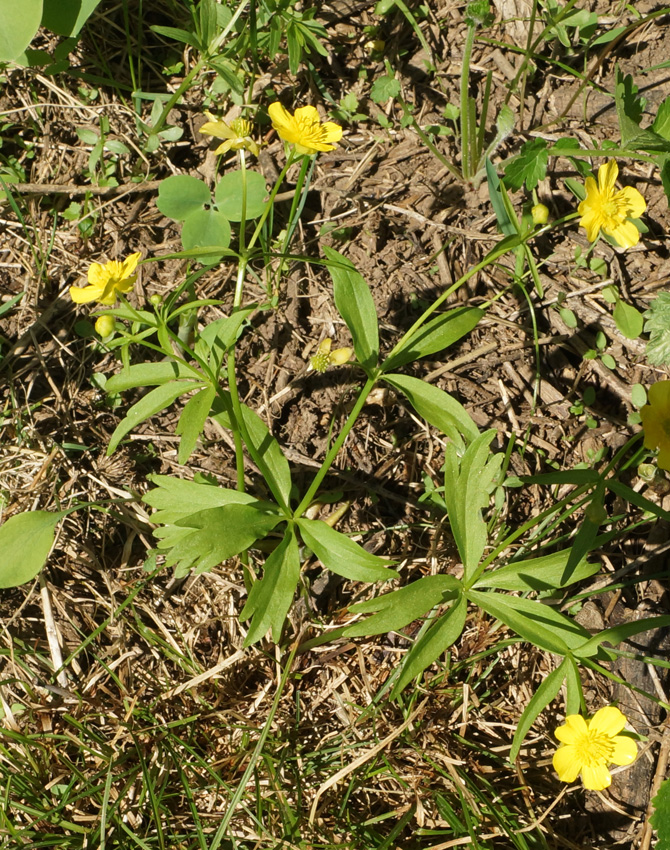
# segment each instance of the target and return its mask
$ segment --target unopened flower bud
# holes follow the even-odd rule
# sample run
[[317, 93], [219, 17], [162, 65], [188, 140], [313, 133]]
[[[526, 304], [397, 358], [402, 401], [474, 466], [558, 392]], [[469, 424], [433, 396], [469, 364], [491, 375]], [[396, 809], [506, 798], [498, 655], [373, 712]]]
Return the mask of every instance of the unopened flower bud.
[[157, 307], [162, 304], [162, 296], [157, 293], [153, 293], [149, 298], [149, 301], [152, 306]]
[[535, 226], [541, 226], [547, 224], [549, 217], [549, 210], [547, 206], [541, 203], [533, 205], [531, 212], [533, 222]]
[[325, 372], [330, 362], [330, 352], [332, 341], [330, 338], [326, 338], [321, 342], [315, 355], [310, 358], [310, 364], [314, 370], [323, 373]]
[[95, 323], [95, 331], [103, 340], [113, 334], [116, 328], [116, 321], [114, 317], [108, 314], [103, 314], [98, 317]]
[[333, 365], [342, 365], [346, 363], [350, 360], [352, 353], [352, 349], [349, 347], [343, 347], [335, 350], [330, 353], [329, 362]]

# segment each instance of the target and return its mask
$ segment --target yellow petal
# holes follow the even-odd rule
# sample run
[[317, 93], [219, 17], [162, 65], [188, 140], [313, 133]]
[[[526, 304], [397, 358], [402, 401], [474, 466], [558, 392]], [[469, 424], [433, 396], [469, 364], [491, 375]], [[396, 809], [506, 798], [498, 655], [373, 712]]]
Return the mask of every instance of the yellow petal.
[[328, 143], [336, 143], [341, 140], [343, 132], [343, 128], [333, 122], [325, 122], [321, 128], [322, 140]]
[[637, 758], [637, 743], [631, 738], [624, 735], [620, 735], [613, 738], [614, 750], [611, 756], [611, 761], [617, 765], [629, 765]]
[[235, 134], [228, 125], [221, 121], [213, 121], [205, 123], [201, 126], [199, 132], [205, 134], [211, 135], [218, 138], [227, 139], [231, 139], [235, 138]]
[[611, 785], [611, 775], [605, 764], [597, 764], [599, 765], [587, 766], [585, 765], [582, 770], [582, 777], [584, 788], [597, 791], [603, 790]]
[[588, 727], [584, 718], [580, 715], [570, 715], [566, 717], [565, 725], [559, 727], [555, 730], [554, 734], [557, 739], [563, 743], [567, 744], [571, 744], [575, 742], [577, 738], [588, 734]]
[[603, 231], [615, 239], [619, 247], [626, 249], [632, 247], [638, 243], [641, 234], [631, 221], [625, 221], [611, 229], [603, 227]]
[[279, 101], [276, 101], [268, 106], [268, 113], [271, 119], [273, 126], [278, 132], [282, 129], [290, 129], [294, 123], [293, 118]]
[[633, 218], [638, 218], [646, 211], [646, 203], [644, 198], [638, 190], [633, 187], [625, 187], [617, 193], [615, 200], [621, 199], [624, 200], [628, 208], [627, 213], [628, 217]]
[[222, 143], [215, 151], [215, 155], [221, 155], [226, 153], [230, 150], [232, 146], [232, 140], [227, 140]]
[[133, 274], [138, 264], [138, 262], [141, 257], [141, 252], [135, 252], [123, 261], [121, 277], [124, 278]]
[[553, 758], [553, 765], [561, 781], [566, 782], [573, 782], [579, 774], [582, 768], [582, 761], [576, 748], [572, 746], [561, 746], [555, 752]]
[[657, 457], [657, 464], [660, 469], [670, 470], [670, 440], [666, 437], [664, 443], [660, 441], [655, 444], [659, 447], [659, 453]]
[[98, 286], [101, 290], [104, 287], [110, 276], [109, 272], [106, 266], [101, 265], [100, 263], [94, 262], [89, 267], [87, 277], [90, 284], [94, 286]]
[[318, 111], [314, 106], [308, 105], [306, 106], [297, 108], [295, 111], [295, 120], [302, 125], [318, 125], [321, 123]]
[[618, 166], [615, 160], [609, 160], [608, 162], [600, 166], [598, 173], [598, 183], [601, 194], [608, 195], [613, 195], [616, 181], [618, 174]]
[[585, 211], [585, 213], [579, 221], [580, 226], [585, 227], [587, 238], [590, 242], [595, 242], [598, 237], [603, 222], [602, 217], [597, 210], [590, 208]]
[[626, 722], [626, 717], [619, 709], [614, 706], [605, 706], [597, 711], [589, 723], [589, 727], [590, 731], [612, 737], [616, 736], [624, 729]]
[[657, 381], [649, 389], [648, 394], [649, 402], [655, 407], [663, 407], [666, 411], [670, 411], [670, 380], [663, 381]]
[[82, 304], [91, 302], [97, 300], [102, 291], [100, 287], [94, 285], [90, 285], [82, 288], [71, 286], [69, 290], [70, 296], [75, 303]]

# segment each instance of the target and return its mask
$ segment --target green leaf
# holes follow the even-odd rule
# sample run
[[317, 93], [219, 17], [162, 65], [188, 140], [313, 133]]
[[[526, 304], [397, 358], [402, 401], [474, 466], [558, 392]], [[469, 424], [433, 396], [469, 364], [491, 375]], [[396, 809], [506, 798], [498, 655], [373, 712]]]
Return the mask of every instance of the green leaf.
[[[215, 198], [218, 210], [230, 221], [239, 222], [242, 218], [243, 178], [243, 171], [235, 170], [224, 175], [218, 183], [215, 190]], [[260, 173], [253, 171], [245, 171], [246, 177], [246, 209], [245, 213], [247, 221], [260, 217], [263, 213], [267, 205], [266, 199], [268, 194], [265, 179]]]
[[19, 3], [15, 0], [0, 0], [0, 61], [12, 61], [20, 57], [37, 33], [41, 20], [43, 9], [42, 0], [25, 0]]
[[343, 632], [344, 637], [369, 636], [390, 631], [398, 631], [416, 619], [425, 616], [433, 607], [458, 595], [461, 583], [451, 575], [430, 575], [422, 578], [402, 588], [374, 599], [359, 603], [350, 607], [351, 613], [365, 613], [376, 611], [372, 616], [345, 628]]
[[[231, 230], [229, 222], [222, 213], [213, 209], [203, 209], [189, 214], [184, 222], [181, 237], [184, 250], [206, 249], [196, 255], [195, 259], [204, 265], [216, 263], [225, 255], [231, 239]], [[218, 249], [212, 254], [212, 249]]]
[[670, 512], [663, 509], [657, 503], [653, 502], [615, 478], [607, 478], [607, 485], [610, 490], [624, 500], [646, 512], [666, 521], [670, 521]]
[[638, 634], [652, 630], [656, 631], [667, 628], [670, 624], [670, 615], [661, 616], [641, 619], [603, 630], [586, 641], [574, 650], [575, 657], [584, 658], [594, 655], [605, 641], [615, 647], [620, 643]]
[[444, 495], [450, 527], [464, 567], [466, 581], [472, 576], [478, 566], [487, 543], [487, 527], [482, 515], [482, 509], [489, 505], [491, 484], [501, 465], [503, 454], [491, 455], [490, 444], [498, 433], [492, 429], [477, 436], [459, 461], [454, 443], [447, 444], [445, 455], [445, 490]]
[[181, 437], [178, 454], [178, 463], [185, 465], [195, 448], [197, 441], [201, 434], [213, 401], [216, 396], [216, 387], [208, 386], [196, 393], [185, 405], [179, 420], [175, 433]]
[[32, 580], [42, 569], [47, 559], [54, 541], [54, 531], [57, 524], [67, 513], [38, 510], [16, 514], [5, 521], [0, 528], [0, 588], [15, 587]]
[[618, 299], [613, 311], [613, 318], [618, 329], [624, 337], [631, 340], [639, 338], [643, 331], [644, 320], [642, 314], [634, 307], [628, 304], [621, 299]]
[[548, 162], [547, 142], [543, 139], [537, 138], [525, 142], [519, 154], [511, 160], [505, 167], [505, 185], [514, 191], [519, 190], [525, 183], [527, 190], [532, 191], [545, 176]]
[[323, 250], [327, 258], [329, 271], [333, 280], [335, 304], [351, 333], [357, 359], [365, 369], [373, 369], [377, 364], [379, 353], [378, 325], [375, 306], [368, 285], [349, 260], [330, 247], [324, 246]]
[[44, 4], [41, 25], [59, 35], [67, 37], [76, 37], [87, 20], [99, 4], [101, 0], [59, 0], [44, 0]]
[[234, 344], [237, 340], [241, 326], [256, 308], [253, 306], [238, 310], [229, 316], [221, 318], [209, 323], [201, 332], [194, 347], [195, 353], [203, 359], [209, 358], [209, 365], [215, 374], [219, 371], [225, 354]]
[[474, 441], [479, 435], [479, 430], [463, 406], [446, 392], [422, 380], [413, 377], [397, 374], [388, 374], [383, 378], [389, 385], [403, 393], [417, 413], [451, 439], [460, 451], [464, 451], [465, 443]]
[[666, 140], [670, 140], [670, 97], [667, 97], [660, 105], [651, 128], [656, 133]]
[[272, 509], [271, 503], [261, 503], [254, 497], [241, 491], [220, 487], [212, 483], [186, 480], [164, 475], [153, 474], [147, 477], [156, 486], [142, 497], [143, 501], [154, 509], [151, 519], [154, 524], [175, 524], [191, 514], [213, 508], [221, 507], [231, 504], [262, 504], [267, 511]]
[[383, 371], [391, 371], [405, 364], [440, 351], [456, 342], [475, 328], [484, 313], [482, 309], [471, 307], [462, 307], [453, 309], [442, 315], [436, 317], [427, 323], [412, 336], [403, 345], [394, 355], [383, 362], [382, 367]]
[[460, 636], [464, 628], [467, 612], [467, 603], [464, 596], [459, 595], [457, 599], [447, 611], [438, 618], [414, 644], [403, 660], [401, 672], [393, 687], [389, 698], [394, 699], [405, 687], [411, 681], [442, 655]]
[[182, 363], [161, 361], [156, 363], [143, 363], [131, 365], [119, 373], [108, 378], [105, 389], [109, 393], [118, 393], [134, 387], [145, 387], [166, 384], [178, 378], [199, 378], [198, 374], [193, 368]]
[[512, 763], [516, 760], [523, 742], [528, 732], [539, 715], [552, 701], [557, 695], [567, 675], [567, 668], [570, 664], [569, 658], [564, 658], [561, 664], [548, 675], [540, 685], [523, 712], [516, 729], [509, 758]]
[[241, 621], [253, 617], [249, 631], [244, 642], [245, 647], [261, 640], [270, 628], [274, 642], [279, 643], [283, 624], [294, 596], [300, 573], [300, 556], [294, 530], [289, 526], [282, 541], [265, 562], [263, 577], [252, 586], [246, 603], [240, 615]]
[[335, 530], [323, 521], [300, 518], [298, 524], [303, 540], [326, 569], [351, 580], [366, 582], [385, 581], [399, 576], [394, 570], [388, 569], [388, 565], [393, 563], [391, 559], [382, 558], [369, 553], [349, 537]]
[[[503, 567], [497, 567], [484, 573], [474, 584], [474, 588], [490, 588], [499, 590], [520, 591], [534, 590], [539, 591], [566, 587], [564, 572], [572, 550], [568, 549], [537, 558], [511, 563]], [[570, 577], [570, 584], [586, 579], [599, 571], [600, 565], [596, 563], [589, 563], [582, 559], [577, 565]]]
[[243, 419], [252, 445], [256, 453], [256, 459], [263, 475], [275, 498], [283, 502], [283, 507], [289, 507], [292, 484], [289, 464], [277, 441], [271, 434], [263, 420], [252, 410], [244, 404], [241, 406]]
[[373, 83], [370, 90], [370, 96], [373, 101], [381, 105], [385, 104], [389, 99], [397, 97], [401, 91], [401, 86], [399, 81], [392, 76], [384, 75], [377, 78]]
[[649, 820], [657, 834], [657, 838], [654, 846], [654, 850], [670, 850], [670, 779], [665, 779], [662, 783], [658, 792], [651, 802], [655, 810]]
[[489, 195], [498, 223], [498, 227], [503, 234], [508, 237], [518, 237], [518, 228], [516, 223], [511, 216], [506, 202], [505, 189], [498, 176], [496, 171], [488, 156], [485, 160], [485, 166]]
[[125, 435], [131, 431], [140, 423], [168, 407], [180, 396], [203, 385], [192, 381], [171, 381], [171, 382], [157, 387], [146, 395], [129, 409], [125, 417], [119, 424], [112, 435], [107, 451], [107, 455], [111, 455]]
[[278, 514], [265, 510], [266, 503], [257, 502], [248, 504], [230, 504], [189, 514], [173, 524], [156, 528], [153, 533], [161, 542], [157, 548], [166, 553], [165, 566], [176, 566], [175, 575], [182, 578], [192, 567], [198, 573], [207, 571], [226, 560], [237, 555], [251, 547], [255, 541], [266, 536], [282, 519]]
[[645, 323], [644, 332], [651, 334], [646, 347], [647, 359], [650, 365], [670, 365], [670, 292], [661, 292], [656, 298], [651, 301], [649, 309], [644, 314]]
[[199, 49], [200, 45], [199, 41], [195, 34], [182, 29], [166, 26], [153, 25], [148, 28], [158, 34], [182, 43], [185, 43]]
[[575, 623], [542, 603], [520, 597], [514, 597], [492, 592], [483, 592], [472, 590], [466, 592], [469, 600], [513, 630], [518, 636], [539, 648], [563, 656], [570, 652], [565, 638], [569, 638], [572, 644], [577, 646], [584, 642], [584, 635], [587, 639], [591, 636]]
[[188, 175], [173, 175], [162, 181], [159, 188], [156, 204], [160, 212], [167, 217], [179, 221], [183, 221], [191, 214], [198, 211], [204, 210], [205, 205], [210, 204], [212, 200], [210, 190], [203, 181]]

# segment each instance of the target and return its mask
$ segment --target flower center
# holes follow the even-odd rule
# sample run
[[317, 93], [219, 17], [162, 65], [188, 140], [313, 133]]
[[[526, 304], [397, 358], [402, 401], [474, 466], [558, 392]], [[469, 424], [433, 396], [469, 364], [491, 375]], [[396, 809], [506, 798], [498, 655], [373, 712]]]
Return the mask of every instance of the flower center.
[[585, 765], [591, 767], [604, 764], [610, 764], [614, 747], [611, 738], [603, 733], [590, 731], [585, 734], [581, 735], [576, 742], [576, 746], [580, 754]]
[[602, 210], [605, 216], [611, 219], [615, 219], [619, 222], [623, 221], [625, 217], [625, 211], [617, 201], [617, 200], [613, 198], [603, 202]]

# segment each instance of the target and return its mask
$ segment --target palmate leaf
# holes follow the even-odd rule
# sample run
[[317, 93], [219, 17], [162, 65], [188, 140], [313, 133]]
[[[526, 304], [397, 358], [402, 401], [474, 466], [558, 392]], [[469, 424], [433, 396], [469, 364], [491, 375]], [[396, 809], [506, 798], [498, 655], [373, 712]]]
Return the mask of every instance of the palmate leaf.
[[398, 577], [396, 571], [387, 568], [393, 560], [378, 557], [368, 552], [347, 536], [337, 531], [322, 521], [302, 518], [297, 521], [304, 542], [327, 569], [350, 580], [368, 582], [383, 581]]
[[260, 469], [275, 498], [285, 507], [289, 506], [292, 483], [289, 464], [278, 443], [258, 414], [245, 405], [241, 405], [243, 419], [253, 451], [254, 458]]
[[278, 643], [281, 636], [282, 627], [294, 596], [300, 573], [300, 553], [293, 528], [288, 527], [281, 542], [265, 562], [263, 577], [253, 585], [246, 603], [240, 615], [241, 620], [253, 619], [244, 643], [245, 647], [261, 640], [268, 630], [272, 631], [273, 640]]
[[200, 377], [196, 369], [183, 363], [163, 361], [136, 364], [129, 366], [122, 371], [108, 378], [105, 388], [108, 393], [119, 393], [131, 388], [140, 387], [157, 386], [162, 385], [179, 378], [191, 378]]
[[647, 359], [650, 365], [670, 365], [670, 293], [662, 292], [651, 301], [649, 309], [644, 314], [645, 323], [644, 331], [650, 335], [646, 348]]
[[519, 154], [511, 160], [504, 170], [505, 174], [504, 182], [507, 187], [514, 191], [519, 190], [525, 183], [527, 190], [532, 191], [545, 176], [548, 162], [547, 142], [543, 139], [537, 138], [524, 143]]
[[207, 571], [226, 560], [245, 551], [257, 540], [267, 535], [282, 519], [278, 514], [266, 511], [266, 503], [230, 504], [189, 514], [171, 525], [160, 527], [154, 530], [154, 536], [161, 540], [158, 548], [166, 552], [165, 566], [175, 566], [175, 575], [182, 578], [192, 567], [198, 573]]

